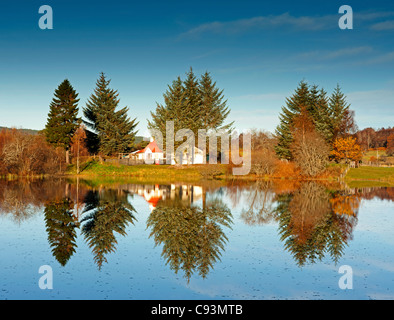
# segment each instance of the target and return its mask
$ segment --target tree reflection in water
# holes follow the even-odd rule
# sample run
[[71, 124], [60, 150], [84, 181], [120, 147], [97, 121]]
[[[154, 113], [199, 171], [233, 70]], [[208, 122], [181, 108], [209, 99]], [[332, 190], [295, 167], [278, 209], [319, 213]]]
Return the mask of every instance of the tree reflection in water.
[[68, 198], [63, 198], [65, 199], [46, 202], [44, 213], [47, 235], [48, 233], [48, 241], [52, 249], [52, 254], [61, 265], [65, 266], [69, 259], [76, 252], [76, 238], [77, 236], [76, 229], [79, 228], [79, 223], [76, 216], [74, 215], [73, 210], [74, 205], [73, 201]]
[[[218, 197], [214, 200], [207, 200], [205, 187], [201, 187], [201, 194], [191, 188], [186, 195], [171, 186], [161, 186], [163, 198], [148, 219], [148, 226], [156, 245], [163, 244], [163, 257], [175, 272], [182, 270], [188, 280], [195, 271], [205, 278], [220, 256], [227, 242], [225, 228], [230, 228], [232, 221], [230, 210], [222, 201], [223, 197], [222, 191], [226, 189], [226, 197], [234, 207], [242, 202], [246, 205], [240, 216], [246, 224], [263, 224], [273, 222], [278, 224], [278, 231], [285, 248], [294, 258], [300, 266], [320, 260], [328, 253], [336, 263], [341, 258], [357, 222], [358, 211], [361, 199], [370, 199], [374, 198], [394, 200], [394, 188], [333, 188], [329, 191], [326, 187], [313, 181], [303, 182], [286, 181], [257, 181], [253, 183], [233, 183], [225, 188], [219, 189], [213, 186], [210, 190]], [[100, 268], [106, 260], [105, 256], [116, 249], [116, 233], [125, 236], [127, 224], [135, 222], [135, 210], [128, 200], [129, 194], [143, 194], [146, 190], [140, 185], [100, 187], [98, 191], [96, 184], [73, 182], [66, 179], [22, 180], [9, 181], [0, 179], [0, 216], [8, 216], [17, 223], [24, 223], [35, 214], [43, 209], [48, 240], [53, 254], [61, 265], [66, 265], [76, 249], [76, 234], [79, 227], [94, 255], [94, 260]], [[189, 203], [197, 199], [202, 200], [202, 208]], [[80, 207], [83, 212], [79, 220]]]
[[128, 193], [120, 191], [120, 193], [116, 190], [107, 190], [102, 192], [94, 191], [89, 191], [85, 198], [85, 208], [82, 214], [81, 225], [82, 227], [81, 231], [93, 253], [95, 262], [101, 270], [103, 262], [107, 262], [105, 255], [116, 250], [116, 246], [117, 242], [115, 232], [126, 237], [126, 229], [129, 223], [134, 224], [135, 219], [134, 215], [135, 209], [128, 201], [127, 197]]
[[155, 246], [163, 244], [162, 255], [169, 266], [177, 274], [181, 269], [188, 282], [195, 271], [203, 278], [205, 278], [216, 262], [220, 260], [221, 252], [225, 249], [225, 245], [228, 240], [223, 229], [225, 227], [231, 229], [232, 217], [230, 210], [226, 205], [219, 200], [216, 199], [211, 201], [207, 201], [203, 208], [193, 205], [187, 205], [180, 202], [170, 204], [172, 205], [161, 204], [153, 210], [147, 221], [147, 228], [151, 228], [150, 237], [154, 236]]
[[245, 223], [250, 225], [259, 224], [263, 224], [271, 222], [275, 219], [274, 208], [275, 210], [274, 201], [275, 197], [275, 193], [272, 189], [273, 185], [271, 181], [257, 181], [249, 191], [246, 197], [246, 201], [248, 205], [247, 209], [242, 210], [241, 214], [241, 218]]
[[357, 220], [357, 213], [353, 211], [346, 214], [336, 211], [332, 205], [333, 201], [338, 195], [337, 193], [330, 194], [325, 187], [315, 182], [304, 182], [299, 189], [292, 193], [278, 195], [276, 200], [278, 205], [275, 211], [276, 219], [279, 224], [279, 233], [282, 241], [284, 241], [285, 249], [291, 253], [299, 266], [303, 266], [307, 263], [314, 263], [318, 260], [322, 259], [327, 252], [336, 264], [341, 257], [348, 241], [351, 237], [352, 232]]

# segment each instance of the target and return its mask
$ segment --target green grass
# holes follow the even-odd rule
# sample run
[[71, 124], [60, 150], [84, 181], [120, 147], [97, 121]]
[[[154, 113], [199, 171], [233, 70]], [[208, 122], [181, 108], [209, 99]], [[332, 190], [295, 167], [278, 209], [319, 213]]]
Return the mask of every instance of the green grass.
[[371, 181], [383, 183], [386, 185], [394, 185], [394, 168], [390, 167], [372, 167], [364, 166], [366, 167], [352, 168], [350, 169], [346, 176], [346, 180], [349, 182], [359, 181]]
[[[102, 163], [92, 160], [81, 165], [81, 171], [79, 176], [84, 177], [104, 178], [109, 179], [116, 177], [116, 181], [122, 178], [133, 178], [134, 180], [151, 181], [158, 183], [161, 181], [165, 182], [176, 181], [181, 181], [188, 182], [199, 181], [205, 178], [213, 178], [225, 174], [226, 170], [224, 166], [218, 165], [215, 171], [207, 173], [205, 166], [199, 165], [183, 166], [161, 165], [135, 165], [131, 166]], [[75, 165], [70, 165], [66, 173], [69, 176], [76, 175], [76, 169]]]

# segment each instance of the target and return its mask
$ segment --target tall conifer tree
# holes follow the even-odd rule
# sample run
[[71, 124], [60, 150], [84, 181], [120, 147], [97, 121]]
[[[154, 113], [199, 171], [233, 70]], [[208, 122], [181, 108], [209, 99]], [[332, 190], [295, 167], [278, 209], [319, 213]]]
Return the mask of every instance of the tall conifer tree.
[[199, 85], [200, 89], [201, 103], [201, 124], [202, 128], [218, 130], [231, 130], [234, 122], [227, 124], [224, 123], [230, 112], [230, 110], [227, 104], [227, 100], [224, 100], [223, 90], [219, 90], [216, 86], [216, 82], [213, 81], [211, 76], [209, 72], [205, 72], [201, 77]]
[[306, 82], [302, 81], [299, 85], [292, 97], [286, 99], [286, 106], [282, 106], [282, 113], [279, 115], [280, 123], [277, 127], [275, 132], [278, 138], [278, 143], [275, 148], [277, 153], [279, 157], [290, 160], [292, 157], [290, 149], [291, 145], [293, 142], [292, 129], [293, 121], [296, 115], [300, 114], [302, 108], [309, 112], [311, 108], [311, 100], [310, 91], [308, 86]]
[[[203, 129], [208, 130], [212, 129], [216, 130], [220, 129], [231, 130], [233, 123], [225, 124], [225, 121], [230, 111], [224, 98], [223, 94], [223, 90], [219, 90], [208, 72], [202, 75], [199, 81], [191, 68], [186, 74], [186, 78], [182, 81], [179, 76], [167, 90], [164, 95], [164, 104], [157, 104], [155, 112], [151, 112], [151, 120], [148, 120], [148, 128], [161, 130], [164, 140], [163, 145], [165, 148], [165, 135], [166, 121], [174, 121], [174, 131], [176, 132], [180, 129], [188, 129], [192, 130], [197, 140], [199, 129]], [[183, 142], [175, 142], [175, 148]]]
[[[135, 128], [137, 125], [136, 119], [130, 120], [127, 114], [129, 109], [126, 107], [117, 110], [120, 101], [118, 98], [118, 92], [109, 87], [110, 81], [106, 79], [104, 73], [101, 73], [99, 78], [96, 83], [96, 87], [93, 94], [90, 97], [83, 111], [86, 118], [85, 123], [97, 135], [98, 147], [99, 152], [105, 155], [114, 155], [117, 153], [123, 153], [129, 151], [133, 145], [135, 136]], [[89, 144], [89, 135], [88, 142]]]
[[69, 164], [69, 152], [73, 136], [80, 123], [80, 119], [78, 117], [78, 101], [79, 103], [78, 95], [70, 83], [68, 79], [65, 79], [58, 87], [55, 91], [54, 96], [50, 105], [50, 109], [45, 129], [45, 135], [48, 142], [54, 145], [64, 148], [66, 152], [66, 160]]
[[350, 104], [347, 104], [346, 97], [338, 84], [330, 98], [329, 102], [329, 106], [331, 117], [331, 124], [333, 140], [338, 137], [343, 137], [355, 131], [357, 127], [354, 120], [354, 112], [350, 108]]
[[[164, 104], [157, 104], [155, 112], [151, 112], [151, 120], [148, 120], [148, 128], [159, 130], [163, 136], [163, 141], [157, 141], [162, 143], [164, 149], [166, 145], [166, 121], [174, 121], [174, 132], [186, 127], [189, 120], [187, 118], [189, 109], [188, 102], [186, 98], [183, 83], [180, 77], [177, 77], [177, 79], [173, 81], [171, 87], [169, 84], [167, 91], [163, 94]], [[175, 148], [183, 142], [175, 141], [174, 144]], [[157, 140], [158, 140], [158, 137], [153, 137]]]

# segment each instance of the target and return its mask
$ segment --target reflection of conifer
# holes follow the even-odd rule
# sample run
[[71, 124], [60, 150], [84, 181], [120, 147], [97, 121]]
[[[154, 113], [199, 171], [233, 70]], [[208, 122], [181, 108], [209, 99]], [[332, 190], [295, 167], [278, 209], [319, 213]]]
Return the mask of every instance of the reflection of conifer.
[[223, 227], [230, 228], [232, 215], [228, 207], [218, 201], [212, 201], [203, 209], [196, 206], [165, 206], [159, 205], [150, 215], [147, 222], [147, 227], [151, 228], [150, 237], [154, 236], [156, 246], [157, 245], [163, 244], [162, 255], [169, 267], [177, 273], [182, 269], [188, 282], [196, 269], [200, 276], [205, 278], [216, 261], [220, 259], [221, 254], [228, 239], [223, 231]]
[[275, 211], [279, 226], [279, 233], [286, 249], [291, 253], [299, 266], [302, 266], [308, 262], [313, 263], [323, 258], [327, 252], [336, 264], [342, 255], [348, 239], [349, 235], [345, 230], [349, 230], [348, 223], [345, 218], [335, 214], [332, 209], [330, 200], [330, 196], [323, 187], [314, 182], [307, 182], [302, 185], [300, 189], [293, 193], [289, 194], [284, 194], [277, 197], [278, 204]]
[[117, 199], [108, 200], [103, 196], [99, 196], [98, 192], [90, 191], [86, 198], [86, 204], [81, 223], [83, 223], [82, 232], [89, 246], [92, 250], [94, 255], [94, 259], [100, 269], [104, 261], [107, 262], [105, 255], [116, 250], [117, 241], [114, 233], [116, 232], [125, 237], [128, 223], [134, 223], [135, 218], [133, 214], [135, 210], [131, 204], [125, 202], [124, 199], [119, 200]]
[[76, 228], [80, 227], [73, 213], [73, 204], [72, 200], [66, 198], [59, 201], [51, 201], [46, 204], [44, 212], [45, 216], [46, 230], [48, 234], [48, 239], [49, 243], [52, 248], [52, 252], [54, 256], [61, 265], [65, 266], [71, 256], [75, 253], [76, 243]]

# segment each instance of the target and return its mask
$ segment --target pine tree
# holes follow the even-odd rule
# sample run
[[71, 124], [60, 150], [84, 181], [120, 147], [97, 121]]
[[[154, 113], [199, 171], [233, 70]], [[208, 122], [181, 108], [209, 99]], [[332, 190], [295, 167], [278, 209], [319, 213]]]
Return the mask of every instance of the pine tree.
[[[208, 72], [201, 76], [199, 81], [191, 68], [186, 74], [186, 78], [183, 82], [179, 76], [167, 90], [164, 95], [164, 104], [157, 104], [155, 112], [151, 112], [151, 120], [148, 120], [148, 128], [160, 130], [163, 136], [163, 147], [165, 148], [166, 144], [165, 140], [166, 130], [166, 121], [174, 121], [174, 130], [175, 134], [179, 129], [190, 129], [197, 140], [199, 129], [214, 130], [222, 129], [227, 130], [231, 130], [233, 123], [226, 124], [224, 123], [230, 111], [224, 98], [223, 94], [223, 90], [219, 90]], [[183, 142], [175, 141], [175, 148]]]
[[343, 94], [339, 85], [337, 85], [329, 101], [330, 116], [331, 120], [332, 140], [334, 140], [338, 137], [342, 137], [347, 135], [355, 131], [356, 125], [354, 119], [354, 112], [350, 110], [350, 104], [347, 103], [345, 95]]
[[339, 86], [335, 89], [331, 97], [328, 99], [325, 89], [320, 89], [315, 85], [309, 87], [307, 83], [302, 80], [292, 97], [286, 99], [286, 106], [282, 108], [282, 112], [279, 117], [280, 123], [276, 129], [276, 134], [278, 138], [278, 143], [276, 147], [276, 152], [279, 157], [285, 159], [292, 160], [291, 146], [294, 140], [291, 130], [295, 117], [299, 115], [303, 107], [312, 118], [317, 132], [322, 136], [327, 143], [331, 145], [338, 136], [348, 135], [356, 130], [356, 125], [354, 119], [354, 112], [350, 110], [345, 97], [341, 91]]
[[198, 133], [198, 129], [203, 129], [202, 124], [202, 112], [203, 114], [202, 100], [199, 83], [191, 67], [189, 71], [186, 74], [186, 78], [183, 82], [184, 97], [186, 101], [185, 106], [183, 109], [182, 116], [184, 128], [192, 130], [197, 138]]
[[71, 141], [74, 134], [80, 123], [80, 119], [78, 117], [78, 105], [79, 99], [77, 99], [78, 95], [70, 83], [68, 79], [65, 79], [58, 87], [55, 91], [54, 97], [50, 105], [50, 109], [45, 129], [45, 135], [48, 142], [56, 146], [64, 148], [66, 152], [66, 162], [69, 163], [69, 150], [71, 145]]
[[310, 111], [311, 97], [309, 88], [306, 82], [302, 81], [299, 85], [292, 97], [286, 99], [286, 106], [282, 107], [282, 113], [279, 115], [280, 123], [277, 127], [275, 132], [278, 138], [278, 143], [275, 149], [279, 157], [288, 160], [292, 159], [290, 148], [293, 141], [292, 130], [293, 120], [296, 115], [300, 114], [302, 106], [309, 112]]
[[319, 90], [315, 84], [311, 90], [311, 115], [314, 120], [314, 122], [316, 129], [321, 135], [327, 143], [331, 143], [333, 135], [332, 134], [332, 126], [330, 110], [329, 105], [329, 100], [326, 92], [323, 88]]
[[220, 130], [224, 130], [231, 131], [234, 121], [228, 124], [224, 124], [225, 120], [228, 116], [230, 112], [230, 110], [227, 105], [227, 100], [224, 101], [223, 90], [219, 90], [216, 86], [216, 82], [213, 82], [212, 78], [209, 72], [205, 72], [201, 77], [199, 85], [200, 89], [201, 101], [202, 106], [201, 111], [201, 116], [202, 128], [208, 129]]
[[[127, 106], [118, 110], [116, 110], [120, 102], [117, 91], [109, 87], [110, 80], [106, 80], [104, 73], [101, 73], [99, 78], [96, 83], [96, 87], [93, 94], [90, 97], [83, 111], [84, 115], [87, 119], [83, 122], [97, 135], [96, 140], [99, 146], [92, 146], [98, 148], [99, 152], [105, 155], [111, 155], [126, 152], [133, 146], [135, 135], [135, 128], [137, 125], [136, 119], [130, 120], [127, 114], [129, 110]], [[94, 139], [92, 132], [88, 135], [88, 143]]]
[[[183, 83], [180, 77], [177, 77], [177, 79], [173, 81], [171, 87], [169, 84], [167, 91], [163, 94], [164, 104], [157, 104], [155, 112], [151, 112], [151, 120], [148, 120], [148, 129], [154, 129], [158, 130], [162, 133], [163, 139], [162, 141], [158, 141], [158, 137], [154, 137], [158, 142], [162, 144], [164, 149], [166, 146], [166, 121], [173, 121], [174, 125], [174, 133], [183, 128], [187, 128], [189, 119], [187, 119], [189, 108], [185, 95]], [[174, 144], [175, 148], [183, 142], [175, 141]]]

